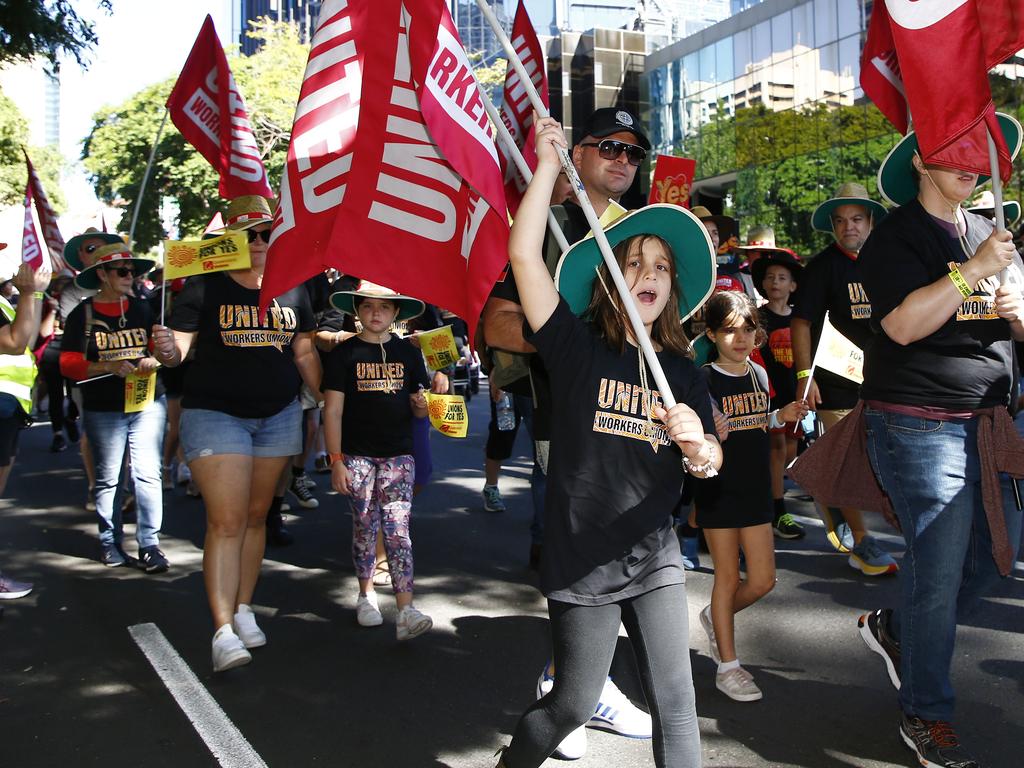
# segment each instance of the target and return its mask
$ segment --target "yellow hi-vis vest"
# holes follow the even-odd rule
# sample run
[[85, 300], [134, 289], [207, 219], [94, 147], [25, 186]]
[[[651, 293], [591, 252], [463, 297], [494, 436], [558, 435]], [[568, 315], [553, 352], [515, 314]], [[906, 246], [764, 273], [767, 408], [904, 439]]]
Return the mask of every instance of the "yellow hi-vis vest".
[[[36, 377], [36, 362], [32, 353], [27, 348], [22, 354], [14, 354], [0, 355], [0, 393], [6, 393], [15, 397], [26, 414], [30, 413], [32, 408], [31, 390]], [[15, 309], [6, 298], [0, 296], [0, 308], [9, 323], [13, 323], [16, 313]], [[30, 294], [26, 300], [34, 300]]]

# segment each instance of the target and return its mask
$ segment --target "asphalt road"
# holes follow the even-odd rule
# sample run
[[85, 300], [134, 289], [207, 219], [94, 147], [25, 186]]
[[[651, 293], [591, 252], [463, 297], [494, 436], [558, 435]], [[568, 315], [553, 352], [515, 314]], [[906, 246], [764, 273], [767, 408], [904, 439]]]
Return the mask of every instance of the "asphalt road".
[[[477, 397], [471, 405], [471, 435], [461, 442], [433, 434], [435, 478], [415, 503], [413, 524], [419, 606], [436, 620], [433, 632], [404, 645], [395, 641], [391, 600], [381, 629], [356, 626], [348, 509], [318, 475], [320, 507], [291, 517], [296, 545], [268, 552], [255, 606], [270, 640], [249, 666], [216, 676], [210, 668], [210, 624], [202, 584], [203, 506], [179, 489], [167, 494], [162, 546], [174, 567], [160, 576], [100, 566], [94, 523], [82, 507], [86, 488], [75, 450], [49, 454], [49, 426], [37, 425], [23, 435], [19, 461], [0, 507], [0, 567], [37, 585], [30, 597], [5, 603], [0, 628], [0, 767], [105, 766], [134, 763], [147, 766], [330, 766], [491, 767], [495, 749], [508, 742], [519, 713], [532, 701], [536, 679], [549, 653], [545, 606], [526, 567], [530, 513], [525, 439], [501, 483], [509, 512], [486, 514], [480, 500], [486, 403]], [[741, 657], [766, 694], [763, 702], [733, 703], [714, 688], [714, 667], [695, 616], [709, 598], [712, 576], [707, 569], [693, 573], [688, 583], [691, 651], [706, 766], [807, 766], [817, 768], [911, 766], [915, 761], [898, 739], [895, 697], [879, 660], [867, 651], [855, 630], [858, 613], [894, 602], [897, 578], [867, 579], [828, 550], [816, 519], [804, 518], [812, 533], [803, 541], [778, 545], [778, 588], [737, 620]], [[1024, 566], [1020, 566], [959, 636], [956, 666], [960, 733], [987, 768], [1019, 768], [1024, 732]], [[588, 751], [580, 766], [654, 766], [649, 744], [588, 729]], [[621, 638], [612, 673], [625, 693], [642, 703], [628, 640]], [[135, 632], [163, 666], [161, 678], [128, 629], [153, 624]], [[898, 553], [900, 541], [877, 520], [886, 546]], [[809, 504], [793, 500], [795, 512], [813, 515]], [[173, 650], [152, 651], [161, 635]], [[177, 689], [189, 715], [170, 692]]]

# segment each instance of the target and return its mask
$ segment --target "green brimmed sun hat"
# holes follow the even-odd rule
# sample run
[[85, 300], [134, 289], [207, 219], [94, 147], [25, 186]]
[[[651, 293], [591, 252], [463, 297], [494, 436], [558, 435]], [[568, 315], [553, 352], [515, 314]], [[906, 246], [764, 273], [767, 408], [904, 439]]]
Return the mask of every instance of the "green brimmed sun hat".
[[123, 241], [99, 247], [94, 253], [95, 260], [94, 264], [80, 272], [75, 279], [76, 285], [86, 290], [97, 290], [100, 286], [100, 280], [97, 272], [102, 268], [130, 266], [134, 269], [136, 277], [143, 275], [150, 271], [156, 263], [154, 259], [135, 257]]
[[344, 313], [356, 316], [355, 300], [357, 297], [387, 300], [395, 303], [399, 309], [396, 321], [402, 321], [409, 320], [419, 316], [425, 311], [425, 304], [421, 300], [399, 294], [391, 289], [363, 280], [358, 286], [356, 290], [335, 292], [330, 297], [330, 302], [332, 306]]
[[[617, 220], [604, 231], [611, 248], [634, 236], [649, 234], [660, 237], [669, 243], [674, 257], [679, 295], [679, 314], [682, 321], [697, 310], [711, 294], [715, 285], [716, 265], [714, 252], [710, 237], [698, 218], [688, 210], [672, 204], [654, 204], [628, 213]], [[575, 315], [582, 315], [590, 305], [597, 268], [603, 261], [597, 241], [591, 235], [571, 246], [561, 257], [555, 275], [555, 285]]]
[[[966, 210], [986, 217], [990, 219], [994, 219], [994, 194], [989, 190], [985, 190]], [[1016, 224], [1021, 217], [1022, 210], [1021, 205], [1018, 201], [1003, 201], [1003, 207], [1005, 224], [1007, 228], [1011, 227]]]
[[811, 222], [813, 229], [831, 234], [834, 230], [831, 217], [835, 209], [843, 205], [858, 205], [866, 208], [873, 218], [873, 223], [877, 224], [886, 214], [887, 210], [881, 203], [870, 199], [866, 188], [861, 184], [854, 182], [847, 182], [840, 186], [833, 197], [820, 204], [812, 214]]
[[[892, 149], [883, 161], [878, 172], [878, 188], [881, 195], [893, 205], [904, 205], [917, 197], [918, 189], [911, 172], [913, 155], [919, 149], [915, 132], [910, 132]], [[997, 112], [996, 115], [1005, 140], [1010, 152], [1011, 159], [1015, 159], [1021, 147], [1022, 128], [1019, 122], [1011, 116]], [[991, 176], [981, 174], [976, 182], [978, 186], [988, 182]]]
[[80, 257], [79, 250], [84, 240], [94, 238], [100, 239], [107, 245], [124, 243], [124, 239], [119, 234], [100, 231], [92, 226], [86, 230], [68, 240], [64, 247], [63, 256], [64, 262], [77, 271], [84, 270], [85, 266]]

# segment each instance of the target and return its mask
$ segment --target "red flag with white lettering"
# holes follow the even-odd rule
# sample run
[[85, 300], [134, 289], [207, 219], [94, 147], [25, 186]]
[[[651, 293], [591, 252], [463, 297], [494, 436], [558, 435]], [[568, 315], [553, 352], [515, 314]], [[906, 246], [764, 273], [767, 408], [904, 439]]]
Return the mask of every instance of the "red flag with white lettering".
[[55, 274], [68, 268], [63, 259], [63, 252], [65, 243], [57, 222], [57, 216], [50, 203], [37, 173], [25, 150], [24, 150], [28, 173], [28, 187], [42, 231], [42, 237], [49, 255], [51, 270]]
[[888, 13], [884, 0], [879, 0], [873, 4], [867, 37], [860, 60], [860, 77], [861, 87], [882, 113], [902, 135], [907, 133], [909, 122], [908, 106]]
[[324, 0], [313, 41], [296, 112], [262, 286], [261, 305], [330, 266], [451, 310], [474, 327], [487, 296], [506, 260], [508, 230], [503, 189], [492, 135], [480, 95], [447, 9], [440, 0], [380, 0], [374, 4]]
[[[533, 110], [525, 88], [513, 66], [509, 64], [507, 69], [501, 106], [499, 111], [505, 124], [531, 170], [535, 170], [537, 161], [533, 138]], [[511, 42], [545, 106], [549, 106], [549, 94], [543, 52], [523, 1], [520, 0], [513, 22]], [[526, 183], [516, 167], [505, 144], [499, 141], [498, 146], [509, 212], [514, 216], [526, 189]]]
[[[898, 59], [895, 70], [902, 80], [924, 162], [988, 175], [991, 171], [988, 159], [987, 133], [991, 132], [997, 146], [1001, 178], [1008, 180], [1012, 171], [1010, 154], [998, 126], [988, 80], [988, 70], [1024, 46], [1024, 11], [1017, 0], [985, 0], [984, 6], [977, 0], [885, 0], [885, 4], [876, 2], [872, 13], [887, 12], [892, 44]], [[898, 129], [901, 125], [898, 116], [886, 111], [895, 101], [891, 94], [871, 87], [878, 85], [877, 76], [870, 74], [866, 83], [862, 69], [862, 86], [879, 107]], [[869, 40], [864, 53], [885, 47], [884, 34], [877, 41]], [[870, 31], [880, 29], [881, 21], [873, 19]]]
[[30, 265], [33, 270], [38, 270], [43, 263], [43, 250], [35, 226], [32, 214], [33, 192], [31, 182], [26, 187], [24, 202], [24, 218], [22, 252], [22, 262]]
[[171, 120], [183, 135], [210, 163], [220, 174], [219, 194], [226, 199], [249, 195], [273, 196], [251, 126], [245, 101], [233, 78], [211, 18], [208, 14], [167, 103]]

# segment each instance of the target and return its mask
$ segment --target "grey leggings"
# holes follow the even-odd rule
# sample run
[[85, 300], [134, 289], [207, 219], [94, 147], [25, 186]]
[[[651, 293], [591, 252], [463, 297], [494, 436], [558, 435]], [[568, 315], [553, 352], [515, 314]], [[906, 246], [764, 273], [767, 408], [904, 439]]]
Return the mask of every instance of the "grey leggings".
[[656, 765], [660, 768], [699, 768], [702, 760], [688, 645], [688, 617], [685, 586], [673, 584], [618, 603], [599, 606], [580, 606], [548, 600], [556, 678], [552, 692], [537, 701], [522, 715], [504, 758], [507, 768], [537, 768], [568, 734], [592, 717], [610, 668], [620, 622], [625, 625], [638, 663], [641, 681], [653, 720], [653, 746]]

